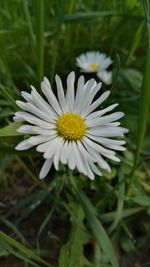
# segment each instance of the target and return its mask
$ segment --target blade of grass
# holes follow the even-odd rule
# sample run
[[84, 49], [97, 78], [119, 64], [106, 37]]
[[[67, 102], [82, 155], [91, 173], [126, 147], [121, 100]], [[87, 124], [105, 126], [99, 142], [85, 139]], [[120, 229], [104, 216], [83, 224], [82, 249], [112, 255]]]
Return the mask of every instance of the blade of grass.
[[120, 61], [120, 57], [118, 53], [116, 56], [115, 65], [113, 73], [113, 82], [111, 88], [111, 90], [112, 92], [116, 84], [116, 80], [117, 81], [120, 69], [120, 65], [121, 65]]
[[147, 0], [143, 0], [143, 4], [145, 15], [147, 28], [148, 36], [148, 45], [146, 61], [145, 69], [141, 94], [140, 109], [138, 126], [137, 135], [137, 143], [136, 147], [135, 158], [130, 181], [128, 189], [128, 193], [130, 194], [130, 190], [134, 181], [134, 173], [135, 171], [140, 158], [140, 154], [142, 149], [147, 124], [149, 112], [150, 96], [150, 75], [149, 77], [150, 71], [150, 14], [149, 1]]
[[[141, 207], [136, 207], [138, 208], [134, 208], [126, 209], [124, 210], [121, 215], [121, 219], [128, 218], [130, 216], [134, 216], [134, 214], [136, 214], [145, 210], [145, 208]], [[114, 220], [116, 216], [116, 212], [110, 212], [102, 214], [101, 219], [103, 222], [107, 222], [107, 223], [112, 221]]]
[[[111, 11], [104, 11], [102, 12], [84, 12], [86, 13], [81, 12], [70, 15], [64, 15], [63, 20], [64, 22], [75, 23], [79, 23], [91, 20], [108, 17], [108, 18], [114, 16], [119, 16], [124, 17], [129, 19], [140, 20], [138, 21], [143, 21], [144, 18], [141, 16], [130, 15], [127, 13]], [[58, 16], [51, 18], [54, 20], [59, 20], [59, 16]]]
[[1, 84], [0, 83], [0, 88], [2, 92], [4, 97], [8, 102], [8, 103], [16, 109], [17, 109], [17, 106], [14, 99], [11, 95], [7, 89], [6, 85], [5, 87]]
[[32, 52], [34, 56], [35, 54], [35, 38], [33, 29], [32, 25], [31, 18], [28, 6], [28, 1], [24, 0], [23, 0], [22, 5], [23, 3], [23, 9], [27, 23], [28, 23], [29, 34], [31, 42]]
[[27, 248], [17, 241], [6, 234], [4, 232], [0, 231], [0, 242], [6, 242], [6, 244], [7, 244], [18, 250], [19, 252], [24, 254], [28, 258], [36, 261], [44, 265], [45, 266], [50, 266], [50, 264], [41, 258], [35, 253], [31, 250]]
[[141, 93], [141, 105], [139, 117], [139, 127], [137, 141], [137, 148], [135, 158], [134, 166], [135, 168], [139, 160], [140, 154], [142, 147], [145, 133], [148, 119], [149, 106], [150, 102], [150, 78], [149, 73], [150, 75], [150, 14], [149, 1], [147, 0], [143, 0], [143, 3], [146, 20], [148, 35], [148, 48], [147, 53], [146, 64], [143, 82], [143, 85]]
[[14, 256], [19, 259], [27, 263], [27, 262], [30, 263], [30, 266], [40, 267], [41, 266], [32, 261], [27, 258], [27, 257], [16, 251], [14, 250], [16, 249], [11, 248], [13, 247], [8, 244], [8, 243], [1, 239], [0, 242], [1, 248], [2, 246], [5, 250], [6, 251]]
[[121, 166], [119, 173], [119, 181], [120, 183], [123, 179], [124, 182], [122, 183], [121, 184], [119, 190], [117, 206], [116, 215], [114, 220], [112, 224], [109, 229], [109, 231], [110, 233], [115, 230], [122, 216], [123, 209], [124, 203], [125, 188], [124, 174], [123, 169]]
[[142, 22], [139, 26], [135, 33], [132, 41], [132, 45], [126, 60], [126, 65], [129, 65], [130, 61], [130, 60], [133, 56], [141, 40], [143, 30], [144, 24], [144, 22]]
[[42, 222], [40, 226], [39, 230], [37, 234], [37, 239], [39, 239], [44, 229], [50, 220], [51, 217], [56, 208], [59, 204], [60, 194], [63, 188], [64, 184], [65, 177], [62, 176], [60, 180], [58, 175], [58, 180], [56, 180], [56, 182], [55, 186], [56, 186], [55, 190], [55, 194], [56, 196], [52, 203], [51, 202], [52, 207], [50, 211], [46, 214], [46, 216]]
[[45, 4], [45, 0], [37, 0], [36, 3], [36, 44], [37, 62], [37, 77], [38, 83], [39, 85], [43, 77], [44, 58], [44, 14]]
[[51, 83], [53, 86], [53, 81], [56, 67], [58, 52], [60, 38], [61, 30], [61, 26], [63, 21], [64, 11], [65, 6], [63, 1], [61, 0], [59, 3], [60, 8], [59, 9], [59, 13], [58, 20], [56, 26], [56, 32], [55, 45], [53, 49], [52, 63], [51, 70]]
[[19, 230], [14, 223], [9, 220], [5, 219], [6, 218], [1, 218], [1, 222], [11, 230], [12, 230], [13, 233], [15, 233], [15, 235], [19, 238], [21, 242], [25, 244], [25, 242], [26, 242], [24, 237], [20, 231]]
[[46, 187], [45, 186], [44, 182], [39, 180], [38, 177], [35, 176], [30, 170], [24, 162], [19, 156], [16, 156], [16, 158], [19, 163], [25, 171], [34, 182], [38, 187], [42, 188]]

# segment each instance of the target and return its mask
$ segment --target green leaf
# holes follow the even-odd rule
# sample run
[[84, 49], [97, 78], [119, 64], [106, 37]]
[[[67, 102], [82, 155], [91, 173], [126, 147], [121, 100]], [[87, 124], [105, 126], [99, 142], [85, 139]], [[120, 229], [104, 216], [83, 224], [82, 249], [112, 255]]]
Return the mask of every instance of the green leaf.
[[138, 195], [132, 198], [133, 203], [134, 202], [142, 206], [150, 207], [150, 197], [145, 195]]
[[88, 262], [85, 258], [84, 256], [83, 247], [89, 237], [83, 223], [84, 215], [83, 211], [80, 206], [75, 203], [72, 203], [71, 206], [73, 210], [73, 214], [74, 214], [78, 223], [72, 217], [72, 228], [70, 240], [67, 244], [62, 247], [60, 254], [59, 263], [59, 267], [68, 267], [85, 266], [84, 263]]
[[69, 250], [70, 245], [67, 244], [65, 245], [61, 248], [59, 260], [59, 267], [68, 267], [69, 265], [69, 253], [70, 255]]
[[104, 252], [107, 256], [113, 267], [119, 267], [119, 266], [116, 254], [115, 254], [112, 243], [102, 225], [95, 215], [96, 213], [94, 206], [92, 204], [83, 191], [79, 190], [76, 185], [74, 181], [74, 177], [70, 177], [71, 182], [74, 190], [75, 195], [78, 199], [84, 211], [86, 217], [90, 225], [98, 244], [103, 250]]
[[142, 79], [143, 79], [142, 75], [138, 70], [130, 68], [122, 68], [119, 73], [118, 82], [120, 86], [121, 87], [126, 89], [127, 87], [131, 90], [137, 92], [135, 93], [139, 92], [140, 89], [142, 84]]
[[21, 135], [18, 131], [17, 133], [17, 129], [21, 126], [21, 124], [17, 122], [13, 122], [11, 123], [7, 126], [3, 128], [0, 129], [0, 139], [3, 138], [8, 137], [12, 137]]

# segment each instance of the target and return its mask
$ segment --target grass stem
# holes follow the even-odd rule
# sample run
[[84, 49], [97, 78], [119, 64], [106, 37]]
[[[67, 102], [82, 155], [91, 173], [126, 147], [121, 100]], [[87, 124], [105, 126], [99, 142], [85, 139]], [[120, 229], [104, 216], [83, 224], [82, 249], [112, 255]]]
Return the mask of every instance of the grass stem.
[[37, 77], [38, 83], [39, 85], [43, 77], [44, 61], [44, 14], [45, 4], [45, 0], [37, 0], [36, 3], [36, 44], [37, 62]]

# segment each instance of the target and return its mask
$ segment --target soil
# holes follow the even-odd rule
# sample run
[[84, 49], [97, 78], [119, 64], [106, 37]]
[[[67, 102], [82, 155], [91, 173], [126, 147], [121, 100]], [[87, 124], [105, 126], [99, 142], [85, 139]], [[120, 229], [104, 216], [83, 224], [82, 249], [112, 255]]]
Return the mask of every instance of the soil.
[[24, 267], [24, 264], [20, 261], [19, 261], [16, 259], [14, 259], [10, 257], [8, 260], [8, 258], [6, 259], [1, 259], [0, 262], [0, 267]]

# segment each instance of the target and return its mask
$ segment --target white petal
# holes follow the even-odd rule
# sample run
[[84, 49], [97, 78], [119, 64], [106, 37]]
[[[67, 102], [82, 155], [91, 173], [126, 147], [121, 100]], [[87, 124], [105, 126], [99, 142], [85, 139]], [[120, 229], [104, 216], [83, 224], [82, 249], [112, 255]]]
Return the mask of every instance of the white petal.
[[100, 138], [100, 136], [109, 137], [123, 137], [125, 132], [126, 133], [129, 131], [125, 128], [121, 127], [108, 127], [102, 126], [104, 127], [96, 127], [92, 129], [88, 129], [87, 132], [87, 134], [91, 134], [95, 136], [99, 136]]
[[69, 151], [69, 142], [67, 141], [65, 141], [64, 145], [61, 151], [60, 157], [60, 161], [64, 164], [67, 164], [67, 160]]
[[[118, 141], [105, 138], [95, 136], [89, 135], [86, 136], [88, 137], [94, 141], [99, 142], [97, 143], [101, 144], [106, 147], [114, 150], [118, 150], [123, 151], [127, 149], [117, 143], [118, 142], [120, 142]], [[120, 141], [121, 142], [125, 143], [125, 141]], [[116, 143], [114, 142], [116, 141]]]
[[66, 101], [68, 104], [70, 108], [70, 111], [73, 111], [74, 107], [74, 86], [75, 78], [75, 74], [76, 73], [72, 72], [68, 75], [67, 80], [67, 88], [66, 97]]
[[54, 136], [55, 134], [57, 137], [57, 130], [49, 129], [44, 129], [40, 127], [31, 125], [24, 125], [22, 126], [16, 130], [21, 133], [32, 134], [36, 135], [39, 134], [50, 136]]
[[107, 123], [112, 122], [119, 119], [124, 116], [124, 113], [122, 112], [115, 112], [109, 115], [104, 116], [99, 118], [96, 118], [92, 120], [91, 118], [91, 120], [87, 120], [87, 122], [86, 122], [89, 127], [93, 127], [94, 125], [94, 127], [99, 126], [104, 124], [105, 125]]
[[113, 155], [111, 156], [115, 155], [115, 152], [111, 150], [109, 150], [94, 142], [88, 138], [86, 137], [84, 137], [82, 141], [85, 146], [89, 145], [88, 146], [93, 148], [94, 149], [98, 152], [107, 157], [110, 155]]
[[74, 155], [75, 155], [76, 166], [79, 172], [84, 173], [82, 174], [87, 175], [86, 171], [84, 167], [84, 165], [81, 154], [79, 150], [76, 142], [73, 142]]
[[81, 142], [79, 141], [77, 141], [78, 148], [82, 156], [82, 159], [84, 166], [85, 169], [88, 177], [92, 180], [94, 179], [94, 175], [93, 172], [92, 172], [88, 162], [92, 160], [91, 159], [90, 155], [83, 146]]
[[28, 139], [29, 144], [31, 144], [35, 146], [36, 145], [47, 142], [48, 141], [51, 139], [51, 136], [37, 135], [38, 136], [33, 136], [29, 138]]
[[28, 125], [24, 125], [20, 127], [17, 129], [17, 132], [27, 134], [35, 134], [34, 128], [35, 126]]
[[59, 168], [59, 164], [61, 151], [63, 147], [64, 143], [64, 139], [62, 139], [59, 145], [58, 147], [57, 145], [57, 148], [53, 158], [53, 161], [55, 169], [58, 170]]
[[105, 144], [116, 145], [120, 145], [118, 146], [123, 145], [127, 142], [123, 140], [116, 140], [102, 137], [98, 136], [94, 136], [90, 134], [85, 135], [93, 140], [95, 140], [95, 141], [105, 145]]
[[58, 146], [61, 146], [63, 139], [62, 137], [58, 137], [56, 138], [52, 141], [50, 141], [51, 143], [48, 147], [46, 151], [44, 153], [44, 158], [49, 158], [53, 157], [56, 152]]
[[41, 127], [47, 129], [54, 129], [57, 127], [54, 124], [50, 123], [49, 123], [38, 118], [37, 117], [26, 112], [17, 112], [16, 115], [17, 117], [22, 118], [22, 120], [28, 121], [30, 123]]
[[21, 91], [21, 94], [25, 100], [32, 103], [33, 101], [32, 95], [24, 91]]
[[99, 72], [97, 72], [97, 75], [100, 79], [102, 81], [106, 84], [109, 85], [112, 83], [112, 72], [110, 71], [103, 70]]
[[102, 84], [100, 81], [98, 84], [97, 83], [95, 87], [94, 85], [94, 89], [92, 86], [90, 91], [87, 95], [88, 89], [87, 91], [86, 89], [87, 92], [85, 92], [86, 94], [86, 98], [85, 98], [83, 103], [82, 104], [81, 114], [85, 115], [84, 114], [85, 110], [86, 112], [87, 106], [88, 108], [91, 104], [93, 100], [93, 99], [98, 91], [100, 90]]
[[78, 147], [78, 148], [83, 156], [88, 160], [91, 161], [93, 161], [93, 157], [91, 157], [91, 156], [84, 147], [81, 141], [77, 141]]
[[110, 91], [107, 91], [101, 95], [98, 99], [89, 106], [89, 108], [87, 108], [86, 113], [85, 111], [84, 116], [86, 116], [92, 112], [94, 110], [103, 102], [107, 99], [110, 93]]
[[46, 142], [37, 146], [36, 149], [38, 152], [46, 152], [49, 148], [50, 150], [50, 147], [54, 144], [55, 140], [59, 137], [53, 136], [52, 135], [48, 142]]
[[32, 93], [31, 91], [34, 106], [35, 106], [42, 111], [46, 113], [47, 113], [47, 114], [50, 118], [54, 118], [56, 117], [56, 113], [52, 108], [41, 96], [33, 86], [31, 86], [32, 90]]
[[40, 172], [39, 177], [41, 179], [45, 178], [49, 171], [50, 171], [52, 164], [52, 159], [46, 159], [42, 167]]
[[60, 105], [63, 111], [64, 112], [68, 111], [68, 107], [67, 106], [65, 97], [64, 92], [63, 85], [62, 87], [62, 82], [58, 74], [57, 76], [56, 74], [55, 78], [57, 89], [57, 93]]
[[50, 104], [52, 106], [56, 113], [60, 114], [58, 115], [62, 114], [62, 111], [60, 106], [57, 100], [57, 99], [54, 94], [51, 88], [51, 86], [47, 78], [45, 77], [43, 81], [41, 83], [41, 87], [43, 92]]
[[98, 168], [97, 168], [93, 162], [90, 162], [89, 164], [92, 170], [96, 175], [101, 176], [102, 176], [102, 174]]
[[55, 123], [55, 121], [50, 113], [44, 112], [39, 109], [32, 104], [31, 103], [27, 103], [26, 106], [26, 110], [36, 116], [48, 122]]
[[113, 123], [108, 123], [104, 126], [109, 126], [114, 127], [118, 126], [122, 123], [118, 122], [111, 122]]
[[24, 120], [21, 115], [17, 114], [19, 113], [17, 112], [16, 112], [14, 117], [13, 115], [13, 120], [17, 122], [21, 122], [24, 121]]
[[73, 148], [72, 142], [69, 143], [68, 152], [68, 165], [71, 170], [73, 170], [75, 167], [75, 156]]
[[114, 151], [106, 149], [103, 147], [95, 143], [89, 139], [88, 138], [84, 138], [83, 142], [82, 140], [83, 143], [87, 149], [87, 151], [90, 151], [90, 149], [94, 149], [97, 152], [101, 154], [106, 157], [118, 162], [120, 162], [120, 159], [114, 155], [117, 154]]
[[116, 107], [118, 106], [118, 103], [114, 104], [113, 104], [104, 109], [102, 109], [102, 110], [91, 113], [87, 116], [86, 115], [86, 120], [97, 119], [95, 118], [100, 117], [106, 113], [111, 111]]
[[84, 76], [80, 76], [77, 83], [77, 89], [74, 105], [74, 112], [78, 111], [77, 110], [77, 106], [80, 99], [81, 98], [84, 85], [85, 81]]
[[90, 147], [88, 145], [87, 148], [88, 151], [93, 157], [99, 166], [101, 168], [110, 173], [111, 171], [110, 166], [108, 164], [97, 151], [94, 151], [96, 150]]
[[94, 180], [95, 177], [93, 172], [92, 171], [88, 162], [85, 158], [83, 159], [87, 172], [87, 176], [92, 180]]
[[77, 103], [76, 101], [75, 108], [76, 112], [80, 113], [83, 107], [84, 107], [84, 102], [86, 106], [87, 105], [86, 101], [87, 97], [87, 95], [90, 95], [91, 88], [92, 88], [97, 84], [95, 80], [96, 79], [89, 79], [91, 80], [87, 81], [83, 88], [80, 88], [81, 91], [80, 96], [80, 100], [79, 98]]
[[29, 143], [28, 144], [28, 140], [25, 140], [21, 142], [15, 147], [15, 149], [20, 151], [28, 149], [32, 147], [33, 145]]
[[23, 109], [27, 110], [26, 109], [26, 103], [22, 102], [24, 101], [16, 100], [16, 104]]

